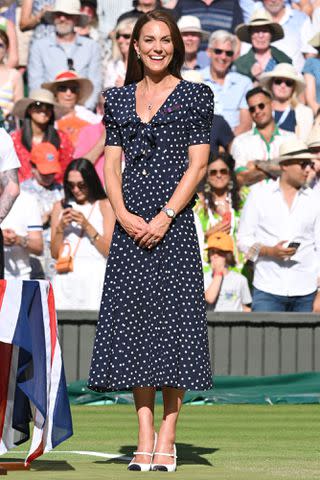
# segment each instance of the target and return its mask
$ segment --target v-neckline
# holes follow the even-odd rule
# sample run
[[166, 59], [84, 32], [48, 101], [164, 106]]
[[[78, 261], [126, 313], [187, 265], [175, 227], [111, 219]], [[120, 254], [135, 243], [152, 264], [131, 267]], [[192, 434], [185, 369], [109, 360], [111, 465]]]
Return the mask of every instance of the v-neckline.
[[155, 113], [148, 122], [144, 122], [138, 114], [137, 111], [136, 90], [137, 92], [137, 82], [133, 83], [134, 89], [134, 96], [133, 94], [134, 100], [134, 110], [135, 116], [139, 119], [141, 123], [147, 125], [152, 123], [152, 122], [158, 114], [164, 107], [169, 100], [176, 91], [183, 81], [183, 79], [181, 79], [170, 93], [163, 102]]

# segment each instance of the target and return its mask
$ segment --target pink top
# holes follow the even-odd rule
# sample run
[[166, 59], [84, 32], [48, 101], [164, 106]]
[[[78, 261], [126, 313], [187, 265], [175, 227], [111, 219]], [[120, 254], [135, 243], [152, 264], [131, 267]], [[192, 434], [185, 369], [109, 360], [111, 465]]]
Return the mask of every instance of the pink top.
[[[78, 158], [83, 157], [92, 149], [97, 142], [101, 136], [104, 130], [104, 126], [101, 121], [100, 123], [83, 127], [80, 131], [77, 141], [74, 153], [74, 158]], [[102, 154], [96, 161], [94, 165], [96, 170], [103, 185], [104, 185], [103, 172], [104, 155]]]

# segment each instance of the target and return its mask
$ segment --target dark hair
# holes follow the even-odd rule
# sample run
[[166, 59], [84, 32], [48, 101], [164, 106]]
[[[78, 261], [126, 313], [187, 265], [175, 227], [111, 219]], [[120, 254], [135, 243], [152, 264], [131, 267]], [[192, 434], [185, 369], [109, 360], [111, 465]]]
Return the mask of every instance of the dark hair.
[[71, 200], [75, 200], [73, 196], [72, 192], [68, 184], [68, 176], [71, 171], [77, 171], [81, 174], [86, 185], [88, 189], [88, 200], [92, 203], [98, 200], [107, 198], [106, 194], [98, 175], [94, 167], [90, 161], [85, 158], [78, 158], [71, 161], [67, 167], [64, 174], [63, 183], [65, 195], [65, 203], [67, 203]]
[[[33, 137], [31, 118], [29, 108], [26, 111], [22, 129], [22, 136], [21, 141], [25, 148], [30, 152], [32, 148], [32, 135]], [[54, 126], [55, 118], [53, 108], [52, 110], [52, 114], [50, 118], [46, 128], [44, 132], [44, 136], [43, 141], [48, 142], [55, 146], [59, 151], [60, 147], [60, 138], [57, 131]]]
[[3, 42], [5, 45], [6, 49], [10, 48], [9, 47], [9, 38], [7, 34], [4, 30], [0, 29], [0, 38]]
[[[139, 0], [133, 0], [133, 7], [136, 8], [139, 4]], [[160, 0], [156, 0], [156, 8], [157, 8], [161, 7], [161, 3]]]
[[[230, 191], [232, 206], [236, 211], [239, 210], [241, 201], [239, 191], [239, 187], [234, 169], [235, 162], [232, 156], [226, 152], [222, 152], [217, 154], [210, 154], [209, 159], [208, 166], [218, 160], [222, 160], [229, 168], [230, 182]], [[212, 187], [208, 181], [208, 176], [207, 174], [206, 182], [204, 190], [205, 203], [213, 212], [217, 209], [214, 203], [212, 192], [213, 193]]]
[[248, 102], [249, 99], [254, 96], [258, 94], [262, 94], [269, 98], [270, 99], [272, 99], [272, 96], [270, 92], [260, 86], [257, 86], [248, 91], [246, 95], [246, 101]]
[[[226, 261], [226, 266], [230, 267], [234, 267], [236, 264], [234, 253], [230, 251], [225, 252], [221, 251], [222, 254], [223, 252], [223, 255]], [[209, 261], [212, 254], [212, 250], [219, 250], [217, 249], [208, 249], [208, 255]]]
[[161, 10], [154, 10], [141, 16], [136, 23], [133, 30], [130, 43], [126, 76], [124, 84], [127, 85], [142, 80], [144, 74], [143, 63], [138, 58], [134, 46], [134, 41], [139, 39], [140, 33], [143, 26], [147, 23], [154, 20], [163, 22], [168, 26], [171, 35], [174, 48], [174, 51], [172, 60], [168, 67], [169, 72], [174, 76], [182, 80], [181, 73], [181, 69], [184, 62], [185, 50], [183, 41], [180, 32], [174, 19], [170, 14]]

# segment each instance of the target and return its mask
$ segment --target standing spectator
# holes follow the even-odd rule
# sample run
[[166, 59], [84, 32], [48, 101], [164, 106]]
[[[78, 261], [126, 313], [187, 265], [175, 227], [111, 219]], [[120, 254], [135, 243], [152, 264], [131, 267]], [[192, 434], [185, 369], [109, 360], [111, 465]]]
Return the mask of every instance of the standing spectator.
[[41, 255], [43, 248], [41, 215], [39, 206], [34, 198], [26, 192], [22, 190], [11, 210], [2, 224], [4, 243], [5, 275], [5, 279], [9, 278], [30, 279], [31, 269], [30, 254]]
[[282, 63], [277, 65], [274, 70], [262, 75], [259, 80], [261, 85], [267, 89], [272, 95], [272, 106], [275, 123], [284, 130], [294, 132], [298, 138], [305, 142], [310, 132], [313, 124], [313, 113], [311, 108], [303, 104], [299, 100], [299, 96], [305, 89], [305, 83], [301, 74], [299, 76], [294, 67], [286, 63]]
[[79, 309], [98, 310], [102, 292], [106, 262], [113, 232], [115, 219], [112, 208], [93, 166], [88, 160], [79, 158], [73, 161], [67, 168], [64, 178], [64, 188], [65, 198], [64, 205], [59, 202], [55, 204], [52, 215], [52, 231], [51, 248], [52, 256], [57, 259], [61, 250], [68, 244], [71, 249], [71, 254], [74, 258], [74, 270], [67, 273], [56, 275], [53, 282], [57, 309]]
[[279, 147], [284, 140], [289, 136], [294, 136], [292, 133], [278, 128], [274, 120], [272, 113], [272, 101], [271, 94], [266, 90], [261, 87], [256, 87], [247, 93], [246, 97], [252, 119], [255, 125], [251, 130], [235, 138], [231, 147], [231, 154], [234, 158], [236, 163], [237, 178], [240, 184], [250, 185], [271, 176], [279, 171], [278, 167], [272, 164], [271, 159], [277, 156], [279, 152]]
[[320, 33], [318, 33], [310, 40], [309, 44], [315, 48], [317, 52], [317, 56], [312, 58], [308, 58], [305, 63], [303, 70], [304, 77], [306, 82], [306, 90], [305, 94], [307, 103], [312, 109], [315, 116], [320, 106]]
[[[54, 271], [54, 262], [51, 256], [50, 248], [51, 234], [51, 217], [54, 204], [58, 201], [62, 201], [63, 193], [62, 185], [55, 181], [55, 176], [61, 172], [61, 168], [59, 160], [59, 151], [50, 143], [44, 142], [33, 146], [31, 153], [31, 167], [32, 177], [21, 183], [21, 190], [28, 192], [36, 201], [40, 209], [43, 231], [43, 241], [44, 247], [43, 256], [39, 257], [32, 257], [31, 262], [33, 271], [32, 278], [46, 278], [50, 280], [53, 278]], [[36, 269], [38, 273], [33, 272]]]
[[74, 69], [78, 72], [80, 76], [90, 79], [93, 85], [93, 93], [87, 101], [86, 106], [91, 109], [94, 109], [102, 85], [101, 56], [99, 44], [92, 39], [78, 35], [75, 31], [75, 26], [85, 26], [88, 22], [88, 16], [80, 13], [80, 4], [79, 0], [56, 0], [55, 6], [52, 11], [46, 11], [44, 15], [45, 21], [50, 24], [54, 24], [55, 32], [52, 36], [40, 39], [31, 44], [28, 66], [28, 77], [30, 90], [40, 87], [45, 82], [52, 81], [58, 73], [67, 69]]
[[246, 201], [241, 217], [238, 235], [238, 246], [255, 264], [253, 283], [253, 311], [286, 311], [295, 312], [320, 311], [320, 293], [316, 293], [320, 280], [320, 202], [319, 194], [305, 185], [312, 166], [313, 155], [309, 153], [307, 145], [299, 139], [294, 139], [284, 142], [280, 147], [279, 161], [281, 172], [280, 179], [275, 182], [261, 182], [252, 189]]
[[282, 27], [285, 35], [284, 38], [274, 43], [274, 46], [288, 55], [292, 60], [293, 64], [298, 72], [302, 71], [304, 63], [304, 58], [302, 52], [309, 53], [313, 53], [316, 51], [307, 43], [313, 31], [311, 21], [307, 15], [301, 11], [294, 9], [289, 5], [285, 5], [284, 0], [263, 0], [263, 7], [268, 11], [272, 18], [273, 22], [279, 23]]
[[50, 90], [54, 95], [57, 103], [67, 111], [63, 117], [56, 122], [58, 129], [66, 133], [72, 142], [73, 146], [76, 147], [79, 133], [84, 126], [101, 122], [101, 116], [95, 114], [91, 111], [84, 107], [86, 100], [90, 97], [93, 87], [90, 79], [79, 77], [75, 71], [63, 71], [55, 77], [54, 81], [42, 84], [43, 88]]
[[200, 20], [195, 16], [190, 15], [186, 15], [181, 17], [177, 23], [179, 29], [184, 43], [185, 49], [185, 60], [181, 71], [188, 70], [196, 70], [202, 68], [204, 68], [207, 64], [204, 65], [203, 62], [200, 66], [201, 61], [198, 54], [201, 42], [208, 40], [208, 32], [202, 31]]
[[252, 299], [247, 279], [241, 274], [232, 270], [235, 265], [234, 250], [234, 245], [231, 236], [223, 232], [219, 232], [209, 235], [207, 248], [211, 271], [204, 276], [205, 298], [210, 308], [217, 312], [237, 311], [239, 312], [244, 311], [248, 312], [251, 311], [250, 306]]
[[23, 97], [23, 83], [21, 75], [16, 69], [9, 67], [5, 60], [9, 47], [9, 38], [5, 31], [0, 29], [0, 107], [2, 110], [5, 117], [7, 117], [11, 112], [13, 108], [14, 103]]
[[20, 18], [19, 25], [21, 32], [32, 30], [32, 40], [41, 39], [55, 32], [54, 26], [45, 22], [44, 15], [47, 10], [53, 9], [55, 4], [55, 0], [22, 0]]
[[252, 83], [249, 78], [236, 72], [231, 71], [230, 68], [233, 61], [237, 44], [236, 37], [224, 30], [216, 30], [210, 37], [207, 50], [210, 61], [210, 65], [201, 71], [204, 83], [210, 86], [214, 92], [219, 104], [222, 109], [221, 113], [236, 135], [249, 130], [251, 126], [251, 120], [245, 96], [248, 91], [252, 88]]
[[[14, 105], [13, 114], [23, 121], [23, 128], [12, 133], [12, 137], [18, 157], [21, 163], [19, 174], [20, 182], [32, 177], [31, 166], [31, 152], [33, 145], [43, 142], [50, 142], [58, 149], [62, 175], [72, 158], [73, 147], [68, 135], [60, 130], [56, 130], [54, 126], [55, 119], [66, 113], [67, 109], [55, 103], [53, 94], [47, 90], [43, 89], [39, 89], [30, 93], [29, 97], [20, 100]], [[62, 180], [61, 174], [57, 176], [58, 182]]]
[[112, 36], [113, 37], [112, 58], [108, 60], [104, 66], [104, 88], [118, 87], [123, 86], [126, 73], [129, 48], [133, 28], [137, 19], [128, 17], [118, 23]]
[[[18, 168], [21, 166], [15, 151], [12, 139], [3, 128], [0, 128], [0, 226], [6, 217], [13, 205], [20, 191], [18, 179]], [[3, 242], [3, 235], [0, 227], [0, 278], [4, 279], [4, 265]]]
[[236, 29], [236, 34], [240, 41], [249, 43], [253, 46], [246, 54], [241, 56], [235, 60], [234, 65], [239, 73], [249, 76], [253, 80], [257, 79], [264, 72], [272, 71], [279, 62], [292, 63], [292, 60], [284, 53], [269, 44], [284, 37], [284, 33], [282, 27], [277, 23], [273, 22], [270, 16], [267, 12], [259, 10], [253, 14], [249, 23], [240, 25]]

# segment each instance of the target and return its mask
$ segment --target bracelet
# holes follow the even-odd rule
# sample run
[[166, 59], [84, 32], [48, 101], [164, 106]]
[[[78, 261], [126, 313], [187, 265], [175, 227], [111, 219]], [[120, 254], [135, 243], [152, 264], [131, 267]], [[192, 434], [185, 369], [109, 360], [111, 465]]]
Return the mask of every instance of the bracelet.
[[97, 232], [94, 236], [90, 237], [89, 238], [89, 239], [92, 245], [93, 244], [94, 244], [96, 240], [100, 237], [99, 233]]

